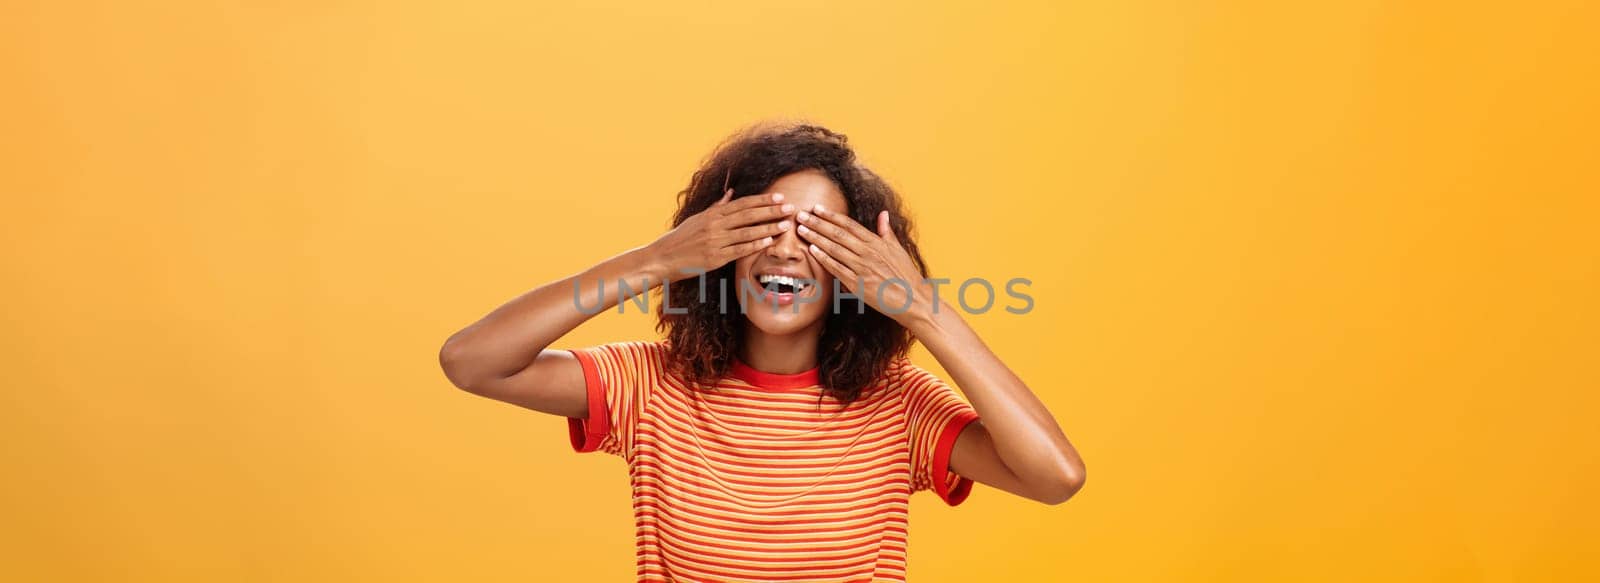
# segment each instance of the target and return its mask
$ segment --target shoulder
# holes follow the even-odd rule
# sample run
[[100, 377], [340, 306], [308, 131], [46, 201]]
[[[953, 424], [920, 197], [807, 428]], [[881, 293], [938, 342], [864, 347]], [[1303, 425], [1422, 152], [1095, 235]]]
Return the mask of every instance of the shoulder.
[[660, 369], [667, 358], [668, 350], [667, 343], [662, 340], [652, 341], [637, 340], [606, 343], [578, 350], [602, 360], [636, 368]]
[[615, 343], [618, 346], [633, 353], [650, 357], [657, 360], [665, 358], [669, 350], [668, 342], [664, 340], [634, 340]]
[[945, 415], [957, 410], [970, 407], [959, 391], [936, 373], [902, 359], [891, 366], [886, 376], [891, 395], [897, 397], [906, 410], [907, 414], [913, 418]]
[[891, 362], [884, 372], [880, 386], [890, 395], [914, 395], [925, 394], [930, 391], [935, 391], [946, 385], [935, 373], [913, 363], [908, 358], [900, 357]]
[[902, 357], [894, 360], [887, 368], [884, 379], [886, 384], [905, 390], [925, 388], [926, 385], [940, 383], [942, 382], [936, 374], [924, 368], [913, 363], [907, 358]]
[[663, 340], [650, 341], [646, 340], [630, 340], [601, 344], [591, 348], [595, 349], [629, 354], [652, 355], [664, 354], [667, 342]]

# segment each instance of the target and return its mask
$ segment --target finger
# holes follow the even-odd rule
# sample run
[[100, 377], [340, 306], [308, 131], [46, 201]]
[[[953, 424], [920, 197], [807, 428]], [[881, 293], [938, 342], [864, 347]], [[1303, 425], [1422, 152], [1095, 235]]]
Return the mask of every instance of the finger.
[[841, 226], [829, 221], [818, 215], [802, 211], [797, 214], [797, 219], [805, 229], [800, 232], [813, 231], [830, 240], [858, 253], [864, 251], [866, 242], [851, 233]]
[[738, 259], [757, 252], [773, 244], [775, 239], [769, 236], [760, 239], [726, 247], [721, 250], [724, 262]]
[[837, 279], [842, 281], [847, 288], [855, 284], [857, 277], [853, 270], [830, 255], [816, 243], [807, 247], [811, 254], [823, 267]]
[[770, 222], [753, 226], [736, 229], [729, 231], [729, 241], [739, 243], [751, 241], [765, 237], [775, 237], [791, 228], [792, 224], [788, 219], [774, 223]]
[[809, 243], [814, 246], [819, 247], [833, 257], [847, 265], [854, 266], [860, 264], [860, 258], [858, 254], [846, 246], [836, 241], [825, 234], [812, 229], [805, 225], [800, 225], [797, 229], [797, 233]]
[[771, 205], [781, 203], [785, 197], [780, 193], [773, 193], [769, 194], [761, 194], [745, 196], [731, 199], [728, 203], [722, 206], [721, 211], [725, 216], [748, 209], [766, 205]]
[[899, 243], [890, 225], [890, 213], [886, 210], [880, 212], [878, 218], [878, 231], [879, 235], [888, 241], [897, 244]]
[[725, 190], [724, 196], [717, 201], [713, 206], [724, 204], [728, 202], [732, 198], [733, 190], [730, 188]]
[[785, 203], [779, 204], [770, 202], [763, 205], [730, 212], [724, 216], [729, 227], [740, 227], [753, 224], [773, 221], [785, 218], [795, 210], [792, 204]]
[[824, 208], [821, 204], [813, 207], [813, 214], [823, 219], [851, 236], [865, 242], [874, 238], [874, 234], [847, 214]]

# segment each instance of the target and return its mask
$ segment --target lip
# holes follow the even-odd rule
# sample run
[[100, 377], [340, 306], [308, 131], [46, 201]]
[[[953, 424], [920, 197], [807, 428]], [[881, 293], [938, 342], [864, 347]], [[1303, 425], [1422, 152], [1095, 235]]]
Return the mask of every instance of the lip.
[[797, 294], [787, 292], [779, 293], [780, 292], [763, 291], [759, 299], [764, 303], [773, 304], [780, 306], [788, 306], [793, 304]]

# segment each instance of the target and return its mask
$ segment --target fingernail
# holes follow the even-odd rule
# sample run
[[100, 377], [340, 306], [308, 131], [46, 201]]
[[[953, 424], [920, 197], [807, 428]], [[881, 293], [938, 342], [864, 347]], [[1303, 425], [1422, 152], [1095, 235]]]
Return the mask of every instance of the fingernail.
[[815, 254], [820, 254], [822, 253], [820, 249], [814, 244], [810, 246], [810, 251]]
[[802, 234], [808, 234], [811, 232], [808, 228], [803, 225], [798, 227], [797, 231]]
[[787, 230], [793, 225], [788, 221], [781, 221], [778, 225], [780, 230]]
[[818, 204], [819, 205], [814, 205], [813, 211], [819, 215], [827, 213], [825, 209], [822, 205]]
[[780, 212], [787, 213], [793, 212], [794, 208], [792, 204], [786, 204], [788, 203], [782, 205]]
[[798, 212], [797, 219], [800, 221], [805, 222], [810, 220], [811, 216], [805, 211]]
[[774, 239], [770, 236], [763, 238], [762, 244], [765, 245], [770, 245]]
[[773, 202], [781, 202], [784, 198], [783, 194], [779, 193], [773, 193], [772, 198]]

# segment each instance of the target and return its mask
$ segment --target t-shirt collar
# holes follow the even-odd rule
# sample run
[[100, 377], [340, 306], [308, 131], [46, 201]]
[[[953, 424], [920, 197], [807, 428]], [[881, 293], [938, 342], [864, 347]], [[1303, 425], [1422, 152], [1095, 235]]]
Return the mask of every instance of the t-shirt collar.
[[730, 372], [731, 376], [758, 388], [765, 389], [787, 389], [804, 388], [817, 386], [819, 378], [818, 369], [814, 368], [800, 373], [788, 374], [771, 373], [754, 369], [737, 358], [734, 358]]

